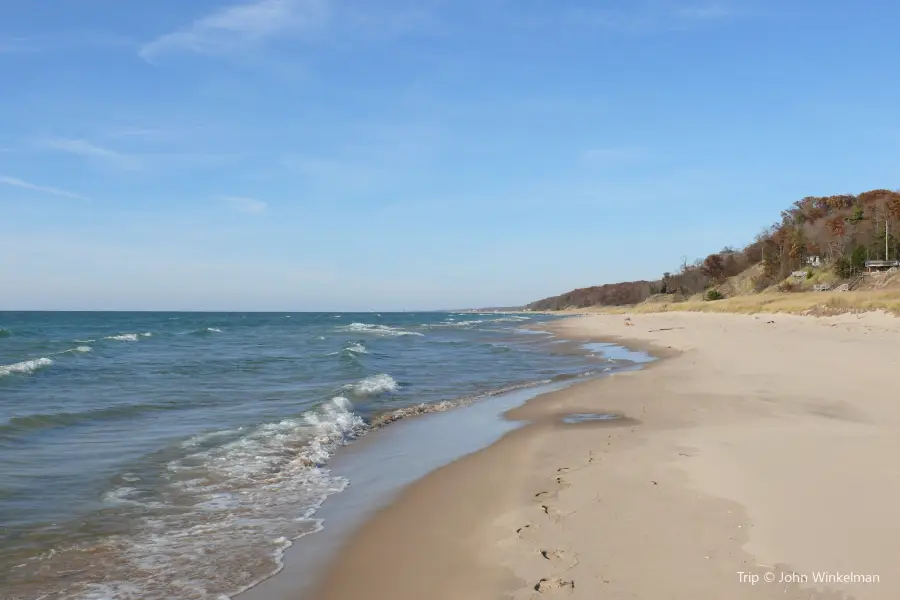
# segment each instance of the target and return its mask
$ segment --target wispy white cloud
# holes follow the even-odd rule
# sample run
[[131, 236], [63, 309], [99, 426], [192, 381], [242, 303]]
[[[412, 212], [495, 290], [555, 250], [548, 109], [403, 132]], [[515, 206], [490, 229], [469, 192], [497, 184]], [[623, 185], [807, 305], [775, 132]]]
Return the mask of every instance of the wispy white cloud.
[[266, 40], [291, 32], [312, 30], [326, 21], [329, 15], [329, 0], [259, 0], [223, 8], [199, 19], [185, 29], [163, 35], [139, 48], [139, 55], [148, 63], [165, 54], [183, 52], [189, 52], [212, 55], [227, 54], [259, 44]]
[[51, 149], [91, 159], [102, 160], [119, 168], [128, 169], [139, 169], [139, 162], [136, 157], [103, 147], [84, 140], [58, 138], [45, 141], [44, 145]]
[[268, 207], [267, 203], [257, 199], [246, 197], [229, 196], [224, 198], [223, 200], [230, 205], [232, 209], [238, 212], [249, 214], [260, 214], [266, 211]]
[[65, 51], [69, 49], [100, 49], [134, 47], [137, 43], [132, 39], [118, 35], [95, 31], [68, 31], [66, 32], [56, 32], [52, 35], [47, 34], [27, 36], [0, 36], [0, 54], [40, 54], [57, 51]]
[[3, 175], [0, 175], [0, 184], [2, 184], [32, 191], [53, 195], [75, 199], [85, 199], [85, 196], [68, 191], [52, 187], [40, 185], [16, 178]]
[[0, 55], [5, 54], [21, 54], [36, 53], [42, 51], [42, 46], [37, 39], [29, 37], [0, 37]]
[[117, 130], [111, 133], [110, 136], [115, 137], [143, 138], [156, 137], [162, 134], [164, 130], [151, 128], [126, 128]]
[[514, 20], [522, 24], [534, 27], [544, 27], [549, 24], [582, 27], [590, 27], [623, 33], [640, 34], [668, 31], [692, 29], [702, 24], [707, 24], [749, 14], [743, 6], [739, 6], [739, 0], [700, 1], [693, 3], [674, 0], [629, 0], [625, 2], [605, 2], [602, 6], [586, 5], [582, 7], [562, 8], [555, 7], [542, 9], [534, 13], [517, 13]]

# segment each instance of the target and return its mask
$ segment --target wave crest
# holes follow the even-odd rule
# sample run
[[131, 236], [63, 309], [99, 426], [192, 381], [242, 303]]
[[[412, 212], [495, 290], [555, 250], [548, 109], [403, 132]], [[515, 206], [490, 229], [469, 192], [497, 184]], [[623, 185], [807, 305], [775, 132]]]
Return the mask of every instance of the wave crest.
[[371, 334], [383, 336], [424, 336], [419, 332], [414, 332], [379, 324], [370, 324], [355, 322], [345, 326], [339, 327], [340, 330]]
[[152, 332], [143, 332], [141, 333], [124, 333], [105, 337], [104, 339], [118, 341], [137, 342], [140, 337], [152, 337]]
[[[139, 529], [134, 535], [113, 537], [89, 549], [90, 567], [106, 573], [101, 597], [159, 599], [170, 598], [228, 598], [282, 569], [282, 554], [296, 538], [321, 530], [321, 522], [313, 516], [326, 497], [347, 487], [347, 480], [332, 475], [323, 466], [337, 449], [368, 429], [347, 398], [337, 397], [297, 417], [255, 427], [247, 431], [218, 432], [229, 438], [236, 433], [239, 437], [224, 441], [210, 438], [209, 433], [185, 443], [184, 449], [200, 449], [166, 464], [166, 489], [162, 494], [124, 480], [104, 497], [110, 509], [142, 513]], [[78, 592], [77, 597], [100, 597], [96, 584], [81, 585], [70, 592]], [[156, 510], [155, 502], [164, 502], [167, 509], [170, 496], [179, 510]], [[230, 547], [234, 549], [225, 556], [207, 549]]]
[[210, 335], [216, 333], [222, 333], [221, 329], [213, 327], [205, 327], [197, 329], [188, 332], [188, 335], [192, 335], [201, 336]]
[[399, 389], [399, 385], [389, 374], [381, 374], [369, 377], [347, 387], [353, 391], [356, 396], [367, 396], [376, 395], [387, 392], [394, 392]]
[[140, 414], [147, 412], [170, 410], [176, 410], [180, 407], [177, 402], [164, 402], [115, 406], [78, 412], [38, 413], [10, 418], [6, 423], [0, 424], [0, 439], [11, 439], [20, 435], [46, 429], [71, 426], [86, 423], [92, 423], [105, 420], [132, 418]]
[[41, 368], [49, 366], [53, 364], [53, 362], [50, 358], [40, 358], [7, 365], [0, 365], [0, 377], [3, 377], [15, 374], [30, 374]]
[[110, 336], [103, 338], [110, 340], [117, 341], [138, 342], [138, 334], [134, 333], [127, 333], [125, 334], [121, 334]]

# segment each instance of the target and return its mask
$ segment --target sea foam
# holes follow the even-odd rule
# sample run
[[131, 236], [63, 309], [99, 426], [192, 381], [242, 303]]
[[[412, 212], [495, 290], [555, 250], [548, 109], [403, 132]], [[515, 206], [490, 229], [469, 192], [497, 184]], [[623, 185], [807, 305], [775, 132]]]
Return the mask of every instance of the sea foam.
[[207, 335], [215, 333], [222, 333], [221, 329], [213, 327], [206, 327], [197, 329], [190, 332], [190, 334], [195, 335]]
[[105, 337], [104, 339], [118, 341], [137, 342], [140, 337], [152, 337], [153, 334], [150, 332], [144, 332], [142, 333], [126, 333], [110, 336]]
[[126, 334], [122, 334], [111, 336], [107, 336], [105, 339], [117, 341], [138, 342], [138, 334], [134, 333], [128, 333]]
[[369, 377], [347, 387], [353, 391], [356, 396], [367, 396], [376, 395], [387, 392], [394, 392], [398, 390], [399, 386], [395, 380], [389, 374], [381, 374]]
[[370, 324], [355, 322], [345, 326], [339, 327], [340, 330], [384, 336], [423, 336], [423, 334], [418, 332], [413, 332], [401, 329], [378, 324]]
[[39, 369], [52, 365], [53, 361], [47, 358], [40, 358], [7, 365], [0, 365], [0, 378], [14, 374], [30, 374]]
[[[322, 522], [313, 517], [325, 498], [346, 488], [347, 480], [331, 475], [325, 465], [336, 450], [368, 429], [347, 398], [339, 396], [298, 417], [270, 423], [247, 430], [222, 431], [225, 441], [213, 439], [216, 432], [201, 434], [181, 445], [189, 454], [166, 464], [165, 490], [155, 493], [126, 484], [111, 490], [103, 497], [110, 510], [144, 512], [133, 535], [112, 537], [90, 549], [91, 564], [106, 574], [102, 585], [80, 584], [67, 589], [70, 599], [129, 598], [160, 600], [171, 598], [230, 598], [282, 569], [283, 552], [299, 537], [321, 530]], [[177, 510], [160, 510], [159, 498], [177, 498]]]

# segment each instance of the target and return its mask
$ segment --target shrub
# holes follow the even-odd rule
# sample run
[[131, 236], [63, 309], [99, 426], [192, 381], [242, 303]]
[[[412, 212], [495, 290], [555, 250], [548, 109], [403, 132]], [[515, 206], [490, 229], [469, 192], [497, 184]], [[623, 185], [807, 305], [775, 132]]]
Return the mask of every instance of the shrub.
[[711, 301], [720, 300], [724, 298], [724, 297], [718, 290], [714, 289], [710, 289], [706, 294], [706, 300]]
[[848, 258], [844, 257], [840, 257], [834, 264], [834, 271], [837, 276], [842, 279], [845, 279], [851, 276], [853, 269], [851, 262]]
[[808, 268], [806, 274], [806, 279], [812, 279], [814, 275], [812, 268]]
[[865, 266], [867, 255], [866, 247], [862, 245], [858, 245], [853, 251], [850, 258], [851, 264], [854, 270], [858, 271], [862, 270]]
[[796, 287], [794, 283], [790, 281], [784, 281], [779, 284], [777, 288], [779, 292], [791, 292], [795, 291]]
[[752, 281], [753, 291], [758, 293], [763, 291], [767, 288], [773, 284], [773, 280], [769, 277], [765, 275], [761, 275], [753, 278]]

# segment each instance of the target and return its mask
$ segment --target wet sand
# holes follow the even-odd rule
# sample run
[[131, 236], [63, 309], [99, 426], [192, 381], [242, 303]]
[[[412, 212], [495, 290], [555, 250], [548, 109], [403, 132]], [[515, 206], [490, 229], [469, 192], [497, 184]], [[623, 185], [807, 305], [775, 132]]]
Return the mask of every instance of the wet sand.
[[[666, 358], [645, 368], [544, 395], [509, 413], [510, 418], [529, 422], [486, 449], [453, 462], [413, 484], [359, 529], [305, 600], [381, 600], [535, 598], [852, 598], [877, 600], [900, 597], [896, 560], [900, 553], [900, 469], [895, 465], [900, 452], [900, 371], [895, 364], [900, 321], [876, 314], [819, 319], [790, 316], [754, 316], [672, 313], [627, 317], [595, 315], [556, 322], [556, 334], [578, 339], [619, 341]], [[565, 420], [573, 414], [613, 415], [617, 418]]]

